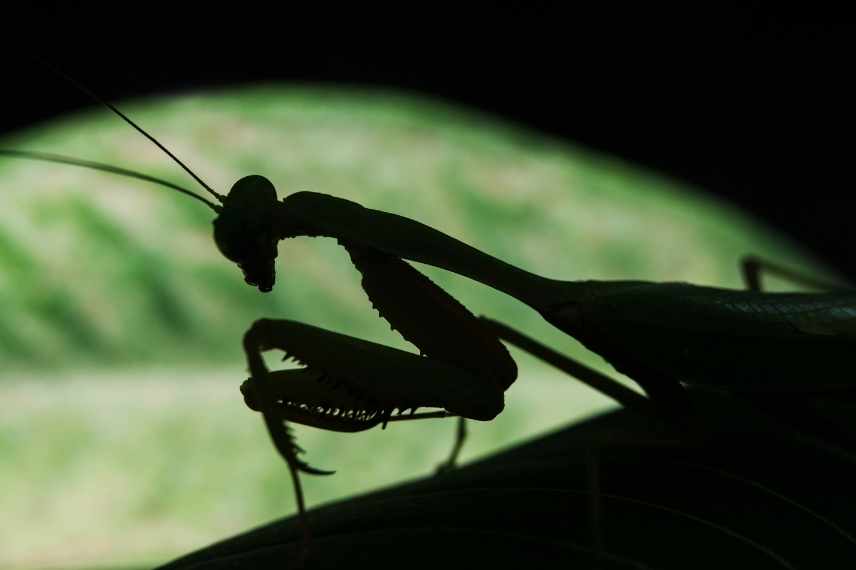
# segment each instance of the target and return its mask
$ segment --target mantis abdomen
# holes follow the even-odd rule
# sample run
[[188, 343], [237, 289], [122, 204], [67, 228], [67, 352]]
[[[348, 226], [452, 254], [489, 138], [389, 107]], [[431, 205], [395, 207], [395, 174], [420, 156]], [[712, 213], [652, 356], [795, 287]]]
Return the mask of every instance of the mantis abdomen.
[[594, 283], [599, 292], [546, 318], [578, 339], [590, 349], [600, 354], [617, 369], [635, 378], [655, 377], [674, 382], [740, 391], [827, 391], [856, 389], [856, 378], [825, 372], [851, 368], [856, 342], [856, 292], [806, 293], [766, 293], [697, 286], [681, 283], [654, 283], [636, 282]]

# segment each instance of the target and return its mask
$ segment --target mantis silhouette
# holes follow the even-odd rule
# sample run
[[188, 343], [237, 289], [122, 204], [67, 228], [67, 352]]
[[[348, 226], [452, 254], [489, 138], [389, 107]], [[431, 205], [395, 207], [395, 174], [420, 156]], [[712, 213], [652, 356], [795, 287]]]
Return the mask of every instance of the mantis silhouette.
[[[621, 388], [605, 377], [553, 352], [551, 362], [599, 387], [624, 404], [682, 419], [690, 413], [684, 385], [736, 392], [852, 390], [852, 381], [846, 378], [816, 376], [818, 361], [838, 370], [849, 364], [856, 331], [856, 293], [847, 290], [822, 293], [761, 293], [759, 276], [765, 265], [752, 259], [743, 265], [750, 291], [713, 288], [680, 283], [561, 281], [540, 276], [509, 264], [415, 220], [362, 206], [354, 202], [314, 192], [298, 192], [279, 200], [271, 181], [256, 175], [241, 178], [225, 196], [215, 192], [163, 146], [112, 105], [94, 96], [166, 152], [218, 201], [219, 205], [163, 180], [111, 166], [58, 156], [22, 151], [0, 151], [5, 156], [46, 160], [93, 168], [160, 183], [199, 199], [215, 212], [214, 239], [221, 253], [240, 267], [247, 283], [269, 292], [274, 286], [278, 241], [302, 236], [335, 238], [345, 248], [363, 278], [362, 287], [383, 318], [420, 349], [420, 356], [292, 321], [263, 319], [251, 325], [243, 340], [251, 377], [241, 387], [248, 406], [262, 413], [275, 446], [287, 462], [294, 481], [300, 515], [305, 514], [298, 473], [325, 474], [303, 462], [286, 423], [290, 421], [336, 431], [359, 431], [392, 421], [449, 416], [489, 421], [503, 410], [503, 393], [517, 377], [516, 366], [499, 339], [506, 339], [538, 355], [539, 346], [494, 321], [479, 319], [405, 261], [413, 261], [451, 271], [503, 292], [535, 309], [550, 323], [575, 338], [640, 384], [651, 400]], [[282, 349], [306, 368], [269, 372], [261, 357], [263, 350]], [[442, 408], [442, 412], [415, 414], [418, 407]]]

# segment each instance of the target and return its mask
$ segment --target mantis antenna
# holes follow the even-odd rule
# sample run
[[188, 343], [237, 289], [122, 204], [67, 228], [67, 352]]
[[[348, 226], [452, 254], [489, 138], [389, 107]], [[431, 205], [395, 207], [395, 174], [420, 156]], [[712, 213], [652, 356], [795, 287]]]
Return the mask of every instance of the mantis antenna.
[[11, 149], [0, 149], [0, 156], [64, 164], [102, 171], [155, 183], [172, 189], [196, 199], [202, 202], [217, 213], [222, 212], [222, 206], [213, 203], [201, 196], [189, 190], [168, 181], [146, 174], [102, 163], [84, 160], [51, 153]]
[[[97, 102], [105, 106], [149, 140], [165, 153], [186, 172], [192, 177], [208, 192], [220, 202], [223, 203], [225, 196], [218, 193], [209, 186], [186, 165], [161, 143], [112, 104], [89, 89], [80, 82], [44, 61], [39, 60], [37, 61], [54, 73]], [[67, 164], [74, 164], [69, 162], [63, 162]]]

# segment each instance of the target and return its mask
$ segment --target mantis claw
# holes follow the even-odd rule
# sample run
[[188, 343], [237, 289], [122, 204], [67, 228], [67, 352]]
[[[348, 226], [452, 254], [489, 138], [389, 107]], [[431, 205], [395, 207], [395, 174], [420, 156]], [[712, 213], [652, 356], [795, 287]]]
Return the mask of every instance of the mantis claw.
[[298, 460], [296, 467], [298, 471], [311, 475], [324, 476], [332, 475], [337, 472], [333, 470], [323, 470], [315, 468], [304, 462]]

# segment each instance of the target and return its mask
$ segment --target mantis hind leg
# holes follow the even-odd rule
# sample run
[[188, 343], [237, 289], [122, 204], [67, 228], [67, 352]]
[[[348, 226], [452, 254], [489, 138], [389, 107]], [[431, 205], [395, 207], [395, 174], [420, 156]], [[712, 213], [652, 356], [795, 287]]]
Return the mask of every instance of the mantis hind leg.
[[584, 383], [625, 407], [649, 415], [660, 414], [684, 424], [691, 406], [685, 391], [677, 380], [671, 378], [666, 381], [644, 370], [626, 371], [631, 378], [643, 387], [649, 398], [643, 396], [612, 378], [569, 357], [554, 350], [509, 326], [483, 316], [479, 318], [500, 338], [542, 360]]
[[[854, 445], [854, 437], [846, 429], [847, 422], [840, 423], [843, 416], [840, 411], [847, 402], [837, 395], [812, 394], [783, 392], [781, 393], [767, 393], [762, 396], [743, 394], [742, 397], [752, 402], [756, 407], [795, 428], [800, 432], [820, 437], [819, 443], [822, 447], [830, 443], [834, 447], [850, 447]], [[817, 278], [754, 256], [746, 256], [741, 261], [741, 270], [747, 289], [762, 292], [761, 277], [762, 272], [774, 275], [801, 286], [824, 291], [846, 290], [853, 286]], [[833, 410], [838, 411], [837, 417]]]
[[762, 283], [761, 278], [763, 273], [770, 274], [807, 288], [821, 290], [835, 290], [848, 288], [843, 284], [817, 278], [755, 256], [749, 255], [743, 257], [740, 262], [742, 278], [747, 289], [753, 291], [762, 291]]
[[481, 315], [480, 320], [485, 323], [497, 337], [523, 350], [575, 378], [623, 406], [627, 408], [647, 413], [652, 411], [650, 400], [616, 380], [565, 355], [556, 351], [549, 347], [505, 324]]

